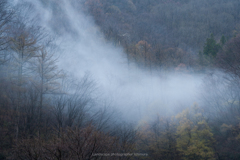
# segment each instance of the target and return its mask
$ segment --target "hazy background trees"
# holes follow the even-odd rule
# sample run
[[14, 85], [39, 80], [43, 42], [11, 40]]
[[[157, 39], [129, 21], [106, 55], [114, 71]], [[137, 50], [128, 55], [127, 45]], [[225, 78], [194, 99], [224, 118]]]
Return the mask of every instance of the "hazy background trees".
[[[128, 55], [131, 55], [132, 49], [129, 49], [130, 45], [125, 45], [126, 41], [133, 45], [137, 45], [140, 41], [146, 41], [152, 48], [148, 54], [151, 60], [151, 65], [161, 63], [162, 59], [156, 59], [154, 51], [160, 48], [178, 48], [182, 50], [190, 56], [195, 55], [196, 57], [198, 52], [203, 50], [205, 41], [208, 37], [209, 41], [213, 38], [209, 38], [211, 34], [214, 35], [216, 43], [220, 41], [222, 35], [225, 35], [225, 37], [230, 38], [238, 32], [239, 32], [239, 3], [237, 0], [225, 1], [219, 1], [213, 0], [209, 1], [205, 0], [200, 3], [196, 0], [192, 1], [172, 0], [167, 0], [155, 1], [157, 0], [145, 1], [125, 0], [120, 2], [100, 0], [96, 1], [92, 0], [86, 0], [85, 4], [89, 9], [85, 11], [94, 17], [96, 24], [100, 26], [101, 30], [109, 41], [115, 41], [115, 43], [124, 47]], [[145, 61], [145, 57], [137, 57], [142, 60], [136, 62], [144, 65]], [[176, 65], [169, 61], [168, 64], [177, 67], [181, 62]], [[213, 54], [216, 54], [218, 48], [216, 45]], [[169, 53], [162, 51], [166, 55]], [[102, 13], [97, 15], [96, 12]], [[129, 35], [127, 36], [121, 36], [123, 35]], [[190, 64], [184, 64], [187, 66]]]

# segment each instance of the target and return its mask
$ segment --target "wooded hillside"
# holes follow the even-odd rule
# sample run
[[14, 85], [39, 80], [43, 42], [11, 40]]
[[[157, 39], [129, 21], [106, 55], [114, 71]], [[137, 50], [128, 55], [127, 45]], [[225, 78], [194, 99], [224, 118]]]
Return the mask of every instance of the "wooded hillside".
[[[120, 0], [99, 0], [71, 1], [75, 8], [83, 10], [85, 14], [93, 16], [96, 23], [107, 40], [115, 45], [122, 46], [125, 50], [129, 63], [135, 63], [144, 68], [152, 69], [158, 67], [168, 72], [172, 67], [176, 71], [188, 71], [192, 68], [191, 73], [201, 72], [205, 74], [202, 86], [198, 88], [202, 93], [199, 99], [201, 103], [188, 106], [176, 115], [170, 117], [156, 115], [152, 121], [143, 121], [136, 124], [125, 122], [114, 112], [100, 102], [96, 93], [98, 89], [94, 79], [88, 73], [80, 79], [75, 78], [58, 66], [59, 52], [54, 35], [42, 26], [37, 24], [35, 20], [23, 15], [31, 15], [34, 11], [29, 3], [17, 7], [5, 0], [0, 0], [0, 160], [9, 159], [35, 160], [86, 159], [125, 159], [174, 160], [189, 159], [200, 160], [204, 159], [233, 160], [240, 159], [240, 37], [240, 0]], [[66, 32], [71, 32], [65, 19], [57, 0], [39, 1], [41, 5], [50, 7], [55, 19], [49, 24], [56, 35], [60, 33], [60, 25], [65, 26]], [[218, 71], [208, 73], [209, 69]]]

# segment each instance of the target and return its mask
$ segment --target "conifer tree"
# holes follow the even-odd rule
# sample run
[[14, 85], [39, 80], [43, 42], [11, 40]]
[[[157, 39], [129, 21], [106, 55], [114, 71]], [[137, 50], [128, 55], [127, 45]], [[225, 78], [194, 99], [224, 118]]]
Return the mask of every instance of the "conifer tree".
[[203, 52], [204, 54], [205, 55], [209, 57], [216, 57], [218, 50], [219, 52], [220, 46], [220, 45], [216, 43], [215, 39], [214, 38], [213, 34], [212, 33], [210, 38], [207, 38], [206, 43], [205, 43]]

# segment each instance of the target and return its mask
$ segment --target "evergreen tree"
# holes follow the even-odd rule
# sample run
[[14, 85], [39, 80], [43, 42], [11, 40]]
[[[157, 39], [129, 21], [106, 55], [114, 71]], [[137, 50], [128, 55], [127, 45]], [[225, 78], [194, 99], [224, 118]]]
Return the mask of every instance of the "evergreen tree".
[[216, 57], [218, 50], [219, 52], [220, 46], [220, 45], [216, 43], [215, 39], [214, 38], [213, 34], [212, 33], [210, 38], [207, 38], [206, 43], [205, 43], [203, 51], [204, 55], [212, 57]]
[[226, 39], [224, 35], [222, 35], [220, 42], [221, 42], [221, 46], [222, 46], [226, 43]]

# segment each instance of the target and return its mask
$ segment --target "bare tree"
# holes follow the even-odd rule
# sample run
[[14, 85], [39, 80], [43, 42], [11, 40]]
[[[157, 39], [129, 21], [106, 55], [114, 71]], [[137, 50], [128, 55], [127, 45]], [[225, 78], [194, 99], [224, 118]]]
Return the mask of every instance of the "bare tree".
[[60, 80], [64, 75], [62, 71], [58, 69], [57, 64], [57, 57], [54, 57], [54, 54], [42, 47], [37, 53], [36, 55], [36, 59], [31, 60], [31, 68], [35, 75], [34, 79], [32, 82], [39, 94], [39, 98], [38, 117], [38, 133], [40, 137], [40, 133], [41, 127], [40, 125], [42, 121], [43, 108], [45, 100], [46, 99], [44, 99], [46, 95], [55, 94], [60, 92], [61, 85], [60, 84]]
[[[26, 68], [28, 64], [29, 60], [36, 56], [36, 53], [39, 48], [37, 45], [37, 39], [30, 33], [26, 29], [24, 24], [21, 24], [18, 29], [18, 34], [11, 38], [11, 43], [12, 41], [11, 47], [13, 51], [13, 55], [15, 62], [15, 63], [17, 70], [17, 87], [19, 88], [18, 91], [17, 101], [16, 112], [19, 112], [19, 108], [22, 106], [21, 95], [21, 88], [23, 87], [24, 83], [24, 79], [26, 78], [28, 70]], [[19, 114], [16, 119], [17, 119], [16, 126], [16, 139], [18, 139], [18, 132]]]
[[88, 117], [86, 116], [90, 114], [91, 107], [94, 103], [93, 94], [96, 89], [94, 82], [91, 79], [87, 73], [78, 83], [70, 78], [66, 78], [63, 80], [61, 92], [57, 95], [54, 96], [52, 104], [53, 106], [53, 113], [55, 116], [56, 120], [55, 125], [60, 133], [61, 128], [68, 126], [69, 127], [77, 127], [81, 128], [85, 124], [90, 121]]
[[14, 10], [8, 5], [7, 0], [2, 0], [0, 3], [0, 65], [5, 63], [8, 59], [8, 55], [6, 50], [9, 45], [8, 42], [9, 42], [9, 38], [8, 33], [10, 22], [11, 22], [14, 15]]

